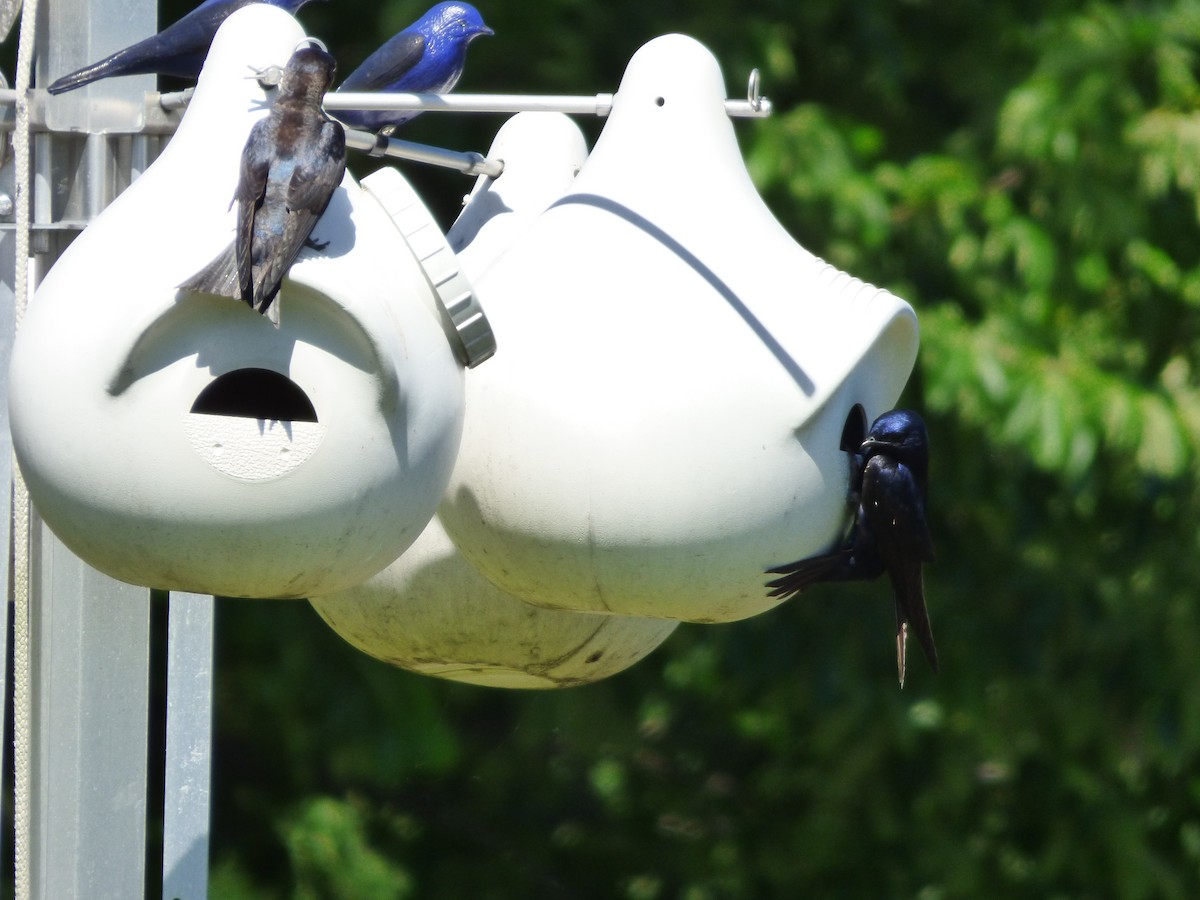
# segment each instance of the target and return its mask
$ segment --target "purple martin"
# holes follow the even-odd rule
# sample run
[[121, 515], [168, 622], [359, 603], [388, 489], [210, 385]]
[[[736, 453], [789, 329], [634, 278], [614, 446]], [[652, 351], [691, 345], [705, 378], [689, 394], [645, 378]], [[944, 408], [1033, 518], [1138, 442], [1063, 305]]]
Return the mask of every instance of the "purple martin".
[[179, 286], [184, 289], [241, 299], [278, 325], [278, 304], [271, 306], [283, 279], [344, 176], [345, 165], [345, 136], [342, 126], [326, 117], [320, 105], [336, 71], [334, 58], [310, 38], [293, 53], [282, 73], [277, 94], [268, 116], [254, 124], [242, 153], [239, 179], [231, 205], [238, 205], [235, 240], [206, 267]]
[[[484, 22], [479, 12], [471, 4], [460, 2], [443, 2], [432, 7], [419, 19], [386, 42], [349, 75], [339, 88], [338, 92], [447, 93], [454, 87], [463, 72], [468, 46], [474, 38], [495, 33]], [[335, 115], [348, 126], [360, 130], [389, 133], [417, 115], [419, 111], [362, 111], [340, 110]]]
[[106, 58], [56, 80], [47, 89], [52, 94], [60, 94], [110, 76], [155, 73], [193, 79], [198, 76], [216, 32], [225, 19], [235, 11], [253, 2], [266, 2], [282, 9], [293, 15], [310, 0], [205, 0], [201, 5], [159, 33], [116, 52]]
[[769, 596], [789, 597], [820, 581], [872, 580], [887, 571], [892, 584], [896, 618], [897, 661], [900, 684], [904, 684], [908, 630], [914, 630], [933, 671], [939, 672], [938, 658], [924, 598], [923, 564], [935, 558], [927, 521], [928, 438], [925, 424], [914, 411], [893, 409], [877, 418], [859, 447], [844, 447], [851, 456], [850, 498], [857, 511], [848, 537], [830, 552], [766, 570], [781, 577], [768, 582]]

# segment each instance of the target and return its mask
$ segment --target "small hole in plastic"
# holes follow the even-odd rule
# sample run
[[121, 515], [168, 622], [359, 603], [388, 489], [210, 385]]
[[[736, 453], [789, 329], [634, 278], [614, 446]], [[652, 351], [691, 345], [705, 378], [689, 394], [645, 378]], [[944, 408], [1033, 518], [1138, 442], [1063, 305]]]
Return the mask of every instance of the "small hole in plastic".
[[660, 96], [655, 99], [655, 104], [659, 107], [663, 107], [665, 104], [665, 97]]
[[218, 377], [199, 394], [191, 409], [192, 413], [281, 421], [318, 422], [316, 411], [308, 397], [301, 388], [285, 376], [270, 370], [258, 368], [247, 368], [232, 371]]

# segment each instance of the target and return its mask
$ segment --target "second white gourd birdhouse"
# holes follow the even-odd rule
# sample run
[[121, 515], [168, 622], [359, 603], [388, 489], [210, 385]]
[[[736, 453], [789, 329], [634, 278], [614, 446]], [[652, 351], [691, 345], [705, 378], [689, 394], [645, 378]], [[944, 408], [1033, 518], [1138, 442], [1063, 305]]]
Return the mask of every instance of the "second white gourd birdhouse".
[[916, 316], [903, 300], [840, 272], [798, 245], [767, 209], [749, 179], [725, 107], [726, 90], [714, 56], [691, 38], [673, 34], [648, 43], [631, 60], [599, 140], [572, 185], [475, 282], [502, 351], [467, 380], [467, 411], [462, 449], [440, 514], [444, 527], [467, 559], [504, 592], [541, 606], [709, 622], [741, 619], [776, 605], [763, 588], [764, 568], [827, 549], [846, 522], [847, 462], [839, 446], [844, 423], [856, 403], [873, 416], [894, 404], [914, 364], [918, 342]]

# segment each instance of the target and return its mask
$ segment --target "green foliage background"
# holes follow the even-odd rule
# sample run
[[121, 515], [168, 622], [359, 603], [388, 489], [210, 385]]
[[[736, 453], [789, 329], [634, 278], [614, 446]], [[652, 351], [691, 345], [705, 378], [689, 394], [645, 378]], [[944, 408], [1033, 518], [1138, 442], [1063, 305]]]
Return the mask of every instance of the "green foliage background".
[[[340, 642], [305, 604], [224, 603], [220, 605], [213, 897], [531, 898], [992, 897], [1200, 897], [1200, 617], [1196, 606], [1200, 368], [1200, 2], [843, 0], [548, 1], [479, 3], [497, 37], [476, 42], [461, 89], [564, 93], [614, 90], [628, 58], [646, 39], [671, 30], [696, 35], [721, 59], [732, 96], [755, 65], [778, 114], [737, 128], [750, 169], [770, 206], [802, 244], [837, 265], [909, 299], [922, 321], [922, 351], [904, 402], [925, 412], [933, 445], [932, 521], [939, 557], [926, 579], [945, 674], [936, 679], [916, 660], [903, 693], [895, 686], [886, 585], [824, 588], [746, 623], [683, 627], [647, 661], [606, 683], [554, 693], [505, 693], [419, 678], [367, 659]], [[425, 0], [331, 1], [301, 11], [307, 29], [326, 40], [347, 73], [375, 46], [422, 11]], [[499, 119], [428, 117], [411, 124], [407, 138], [484, 151]], [[448, 217], [468, 181], [416, 169], [408, 173]]]

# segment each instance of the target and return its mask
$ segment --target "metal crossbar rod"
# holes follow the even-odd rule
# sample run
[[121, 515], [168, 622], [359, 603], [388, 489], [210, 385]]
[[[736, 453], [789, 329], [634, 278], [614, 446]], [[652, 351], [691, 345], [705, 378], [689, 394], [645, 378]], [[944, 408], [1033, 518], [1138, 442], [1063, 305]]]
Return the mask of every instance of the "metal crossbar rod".
[[[614, 96], [611, 92], [591, 95], [449, 94], [334, 92], [325, 95], [324, 108], [333, 114], [340, 110], [449, 112], [472, 113], [513, 113], [529, 111], [560, 112], [565, 114], [606, 116], [611, 112]], [[751, 97], [745, 100], [728, 99], [724, 102], [727, 114], [732, 117], [768, 117], [772, 111], [771, 103], [766, 97]]]
[[503, 170], [503, 163], [474, 152], [454, 151], [423, 144], [395, 139], [382, 134], [377, 135], [369, 132], [346, 129], [346, 147], [365, 152], [372, 156], [399, 158], [441, 167], [455, 169], [467, 175], [486, 175], [496, 178]]

